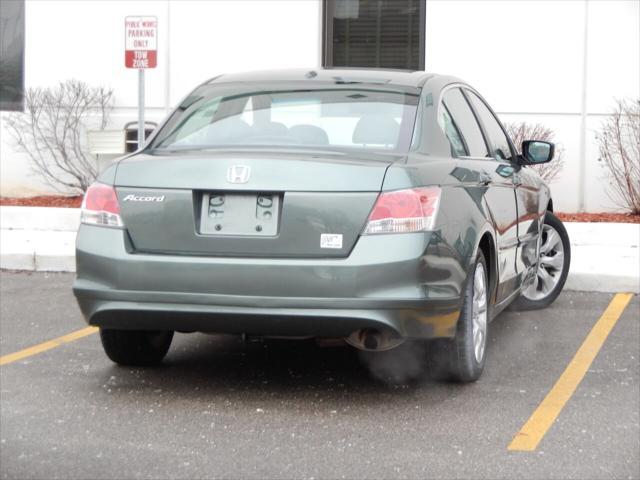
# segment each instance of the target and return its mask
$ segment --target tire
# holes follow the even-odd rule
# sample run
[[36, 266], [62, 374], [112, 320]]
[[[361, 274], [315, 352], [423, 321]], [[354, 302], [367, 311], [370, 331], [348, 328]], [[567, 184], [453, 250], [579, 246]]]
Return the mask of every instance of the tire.
[[552, 212], [547, 212], [545, 217], [540, 248], [540, 258], [535, 283], [524, 288], [518, 298], [511, 306], [516, 310], [533, 310], [545, 308], [555, 301], [563, 289], [569, 271], [571, 256], [570, 241], [563, 223]]
[[134, 366], [147, 366], [159, 364], [165, 356], [171, 344], [174, 332], [172, 331], [145, 331], [123, 330], [108, 329], [100, 328], [100, 335], [103, 348], [107, 356], [114, 362], [121, 365]]
[[[488, 281], [487, 266], [483, 253], [479, 252], [465, 287], [461, 312], [457, 325], [456, 336], [452, 339], [439, 339], [432, 342], [429, 349], [429, 358], [431, 370], [437, 379], [466, 383], [478, 380], [482, 373], [485, 364], [489, 317], [488, 312], [490, 293], [490, 286]], [[474, 331], [474, 322], [478, 329]], [[481, 340], [475, 336], [481, 334]]]

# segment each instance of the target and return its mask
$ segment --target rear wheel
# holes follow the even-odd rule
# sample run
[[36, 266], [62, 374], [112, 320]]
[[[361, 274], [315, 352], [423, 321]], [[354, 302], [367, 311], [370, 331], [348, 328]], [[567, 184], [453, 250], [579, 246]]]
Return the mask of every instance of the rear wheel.
[[538, 266], [535, 279], [532, 283], [523, 289], [521, 295], [513, 304], [514, 308], [520, 310], [531, 310], [544, 308], [550, 305], [556, 299], [563, 289], [568, 274], [570, 263], [570, 240], [563, 224], [552, 212], [547, 212], [542, 229], [539, 252]]
[[458, 322], [456, 334], [453, 339], [440, 339], [433, 342], [430, 349], [430, 359], [432, 369], [438, 378], [463, 382], [473, 382], [479, 378], [484, 368], [488, 328], [488, 312], [489, 286], [486, 263], [483, 253], [479, 252], [465, 289], [461, 314]]
[[125, 330], [107, 329], [101, 328], [100, 333], [101, 341], [105, 352], [110, 359], [116, 363], [123, 365], [136, 366], [145, 366], [158, 364], [163, 360], [170, 346], [173, 336], [174, 331], [145, 331]]

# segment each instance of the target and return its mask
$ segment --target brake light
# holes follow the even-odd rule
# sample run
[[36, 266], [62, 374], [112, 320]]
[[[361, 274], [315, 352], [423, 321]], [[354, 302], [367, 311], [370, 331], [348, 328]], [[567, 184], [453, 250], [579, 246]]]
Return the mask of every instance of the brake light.
[[407, 233], [433, 230], [440, 199], [441, 191], [440, 187], [426, 187], [381, 193], [369, 217], [364, 233], [365, 235], [387, 233]]
[[89, 187], [85, 194], [81, 209], [81, 222], [86, 224], [97, 225], [112, 227], [123, 227], [124, 225], [121, 218], [119, 205], [116, 193], [114, 187], [104, 184], [96, 182]]

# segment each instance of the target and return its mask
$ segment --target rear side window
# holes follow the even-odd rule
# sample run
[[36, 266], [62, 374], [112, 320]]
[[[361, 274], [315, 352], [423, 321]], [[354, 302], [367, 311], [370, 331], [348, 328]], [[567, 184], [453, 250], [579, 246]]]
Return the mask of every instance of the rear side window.
[[482, 100], [474, 93], [467, 90], [466, 92], [472, 104], [484, 126], [490, 142], [492, 146], [491, 156], [499, 160], [514, 160], [508, 139], [497, 119]]
[[461, 135], [456, 125], [444, 104], [438, 118], [439, 125], [447, 137], [451, 146], [452, 156], [467, 156], [468, 154], [467, 150]]
[[[489, 156], [487, 147], [480, 128], [474, 115], [468, 103], [459, 88], [455, 88], [448, 91], [444, 94], [443, 102], [444, 106], [450, 115], [457, 128], [468, 151], [465, 155], [476, 157], [485, 157]], [[452, 141], [452, 148], [455, 148]]]

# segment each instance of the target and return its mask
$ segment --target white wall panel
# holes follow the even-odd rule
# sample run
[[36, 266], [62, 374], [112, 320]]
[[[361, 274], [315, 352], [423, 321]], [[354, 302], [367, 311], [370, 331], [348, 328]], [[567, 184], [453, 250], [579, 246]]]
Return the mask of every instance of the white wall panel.
[[578, 1], [452, 1], [428, 0], [426, 15], [426, 70], [458, 76], [470, 83], [481, 92], [496, 110], [508, 112], [578, 112], [580, 108], [580, 91], [582, 72], [583, 3]]
[[610, 1], [589, 1], [588, 54], [588, 73], [587, 104], [589, 113], [609, 113], [615, 100], [627, 97], [640, 99], [640, 1]]
[[288, 0], [218, 0], [213, 2], [193, 1], [171, 2], [171, 102], [176, 103], [198, 84], [214, 76], [228, 72], [281, 68], [314, 67], [319, 65], [319, 31], [321, 27], [319, 3], [315, 0], [292, 1]]

